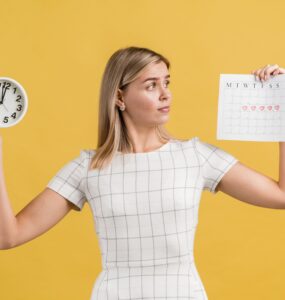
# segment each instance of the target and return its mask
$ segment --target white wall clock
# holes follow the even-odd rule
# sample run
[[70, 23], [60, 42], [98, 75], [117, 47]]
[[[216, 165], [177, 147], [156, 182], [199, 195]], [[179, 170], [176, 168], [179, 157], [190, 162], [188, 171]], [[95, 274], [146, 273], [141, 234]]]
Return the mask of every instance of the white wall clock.
[[8, 77], [0, 77], [0, 127], [10, 127], [15, 125], [20, 122], [23, 118], [27, 111], [28, 105], [28, 98], [26, 92], [20, 83], [13, 79]]

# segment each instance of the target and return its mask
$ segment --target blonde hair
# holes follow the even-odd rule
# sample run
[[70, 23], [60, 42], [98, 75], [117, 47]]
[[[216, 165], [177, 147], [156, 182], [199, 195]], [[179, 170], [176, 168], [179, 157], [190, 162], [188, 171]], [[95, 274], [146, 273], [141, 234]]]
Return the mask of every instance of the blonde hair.
[[[116, 101], [118, 94], [118, 89], [124, 90], [128, 85], [134, 81], [145, 67], [151, 63], [156, 62], [164, 62], [169, 70], [170, 64], [167, 58], [160, 54], [147, 48], [133, 47], [128, 47], [117, 50], [109, 59], [104, 71], [100, 89], [99, 104], [99, 116], [98, 137], [97, 148], [90, 164], [90, 169], [103, 168], [110, 163], [116, 151], [124, 152], [132, 152], [133, 147], [122, 116], [122, 112], [117, 108]], [[156, 127], [159, 138], [167, 141], [173, 137], [161, 124]]]

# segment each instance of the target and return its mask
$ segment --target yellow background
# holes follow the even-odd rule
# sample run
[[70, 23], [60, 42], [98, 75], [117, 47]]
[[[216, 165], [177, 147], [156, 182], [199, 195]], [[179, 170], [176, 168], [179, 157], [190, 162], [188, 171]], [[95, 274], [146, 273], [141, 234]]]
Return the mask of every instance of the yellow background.
[[[15, 214], [42, 190], [63, 164], [79, 154], [80, 149], [96, 147], [97, 135], [99, 86], [107, 60], [117, 49], [128, 46], [148, 47], [163, 54], [170, 59], [172, 65], [170, 70], [173, 99], [169, 123], [165, 126], [177, 137], [189, 138], [196, 136], [225, 150], [237, 157], [243, 163], [277, 180], [279, 156], [278, 142], [266, 142], [216, 141], [216, 131], [219, 73], [249, 74], [252, 70], [275, 63], [285, 67], [284, 30], [285, 1], [213, 1], [171, 1], [167, 0], [121, 1], [62, 0], [30, 1], [1, 0], [0, 75], [14, 78], [24, 86], [29, 98], [28, 113], [17, 126], [0, 130], [3, 141], [4, 174], [10, 199]], [[199, 222], [195, 243], [195, 257], [198, 270], [210, 300], [285, 299], [285, 211], [263, 208], [247, 204], [220, 192], [215, 196], [206, 191], [202, 195], [199, 213]], [[13, 249], [0, 251], [0, 299], [11, 300], [67, 300], [89, 299], [93, 285], [101, 269], [101, 257], [90, 208], [86, 203], [81, 213], [72, 212], [52, 229], [36, 239]]]

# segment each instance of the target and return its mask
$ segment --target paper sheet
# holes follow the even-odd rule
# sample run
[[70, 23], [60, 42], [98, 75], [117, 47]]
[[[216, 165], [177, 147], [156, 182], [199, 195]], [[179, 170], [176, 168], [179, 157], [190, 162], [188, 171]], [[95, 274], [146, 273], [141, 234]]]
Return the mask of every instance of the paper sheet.
[[220, 74], [218, 109], [217, 134], [217, 140], [233, 140], [256, 141], [285, 141], [285, 74], [281, 74], [272, 76], [264, 82], [257, 80], [254, 75], [232, 74]]

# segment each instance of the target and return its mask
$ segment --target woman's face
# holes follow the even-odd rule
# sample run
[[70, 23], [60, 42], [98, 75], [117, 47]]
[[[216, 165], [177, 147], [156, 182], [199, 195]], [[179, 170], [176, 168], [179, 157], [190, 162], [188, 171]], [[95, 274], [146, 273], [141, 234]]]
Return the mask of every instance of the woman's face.
[[159, 63], [151, 63], [143, 70], [138, 78], [127, 86], [127, 89], [122, 94], [122, 99], [125, 104], [125, 109], [122, 113], [124, 117], [130, 118], [134, 124], [152, 127], [152, 126], [167, 123], [169, 116], [169, 112], [164, 112], [158, 109], [168, 105], [170, 109], [171, 97], [171, 93], [168, 86], [170, 81], [170, 76], [166, 65], [163, 61]]

